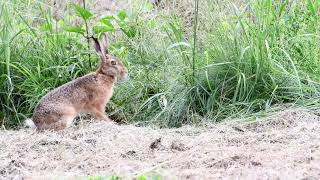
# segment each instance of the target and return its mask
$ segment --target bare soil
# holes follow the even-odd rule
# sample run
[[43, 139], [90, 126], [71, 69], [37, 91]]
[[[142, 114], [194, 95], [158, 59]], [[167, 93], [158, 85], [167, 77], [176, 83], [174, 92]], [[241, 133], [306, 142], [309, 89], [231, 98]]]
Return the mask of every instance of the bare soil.
[[73, 179], [80, 176], [97, 175], [107, 176], [116, 175], [124, 179], [131, 179], [138, 175], [151, 173], [160, 175], [165, 179], [171, 179], [175, 177], [179, 179], [307, 179], [320, 179], [320, 119], [318, 114], [301, 110], [293, 110], [283, 112], [254, 123], [248, 123], [208, 124], [201, 127], [195, 127], [187, 126], [175, 129], [160, 129], [148, 127], [137, 127], [133, 125], [118, 125], [102, 122], [87, 122], [59, 132], [36, 132], [30, 129], [12, 130], [0, 130], [0, 179], [38, 179], [58, 177], [66, 177]]

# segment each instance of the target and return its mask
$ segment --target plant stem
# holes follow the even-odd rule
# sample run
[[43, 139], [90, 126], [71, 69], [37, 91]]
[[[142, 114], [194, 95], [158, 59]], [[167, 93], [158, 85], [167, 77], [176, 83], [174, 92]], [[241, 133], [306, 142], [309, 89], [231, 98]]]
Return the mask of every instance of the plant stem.
[[193, 84], [195, 81], [195, 56], [196, 44], [197, 34], [198, 18], [198, 8], [199, 10], [198, 6], [199, 0], [195, 0], [194, 3], [195, 1], [195, 12], [194, 19], [195, 17], [194, 22], [194, 28], [193, 41], [194, 39], [193, 46], [193, 53], [192, 51], [193, 55], [192, 59], [193, 61], [192, 68], [192, 72]]
[[[86, 31], [87, 46], [88, 54], [88, 58], [89, 62], [90, 70], [92, 70], [91, 55], [90, 52], [90, 40], [89, 35], [88, 24], [86, 20], [84, 19]], [[83, 8], [86, 9], [86, 2], [87, 1], [83, 0]]]

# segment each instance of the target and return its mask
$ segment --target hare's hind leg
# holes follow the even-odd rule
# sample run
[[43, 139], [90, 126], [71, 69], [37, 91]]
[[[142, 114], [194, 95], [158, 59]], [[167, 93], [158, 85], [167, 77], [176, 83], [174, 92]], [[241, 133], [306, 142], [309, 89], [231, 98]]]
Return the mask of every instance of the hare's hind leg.
[[49, 129], [60, 130], [70, 127], [72, 125], [73, 119], [74, 119], [76, 115], [74, 114], [65, 114], [67, 115], [62, 115], [59, 120], [59, 121], [56, 122], [50, 125], [52, 127]]
[[37, 129], [40, 130], [51, 130], [49, 129], [56, 130], [62, 130], [71, 126], [72, 123], [74, 118], [76, 117], [72, 115], [64, 115], [60, 117], [59, 120], [54, 122], [48, 123], [45, 122], [37, 125]]
[[56, 122], [53, 124], [53, 128], [56, 130], [61, 130], [67, 128], [71, 126], [74, 118], [75, 118], [77, 114], [74, 108], [73, 107], [65, 106], [67, 105], [63, 105], [58, 109], [60, 109], [59, 118], [58, 122]]
[[68, 107], [64, 107], [62, 104], [62, 106], [58, 106], [59, 108], [56, 107], [56, 106], [49, 109], [36, 112], [33, 118], [38, 130], [48, 130], [46, 129], [60, 130], [64, 129], [70, 126], [72, 123], [76, 115], [76, 111], [72, 108]]

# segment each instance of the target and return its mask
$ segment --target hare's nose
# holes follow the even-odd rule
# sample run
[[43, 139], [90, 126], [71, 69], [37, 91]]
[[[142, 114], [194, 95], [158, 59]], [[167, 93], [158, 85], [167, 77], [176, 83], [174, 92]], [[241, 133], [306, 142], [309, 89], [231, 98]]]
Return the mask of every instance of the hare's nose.
[[125, 81], [130, 80], [130, 77], [128, 73], [127, 72], [123, 74], [122, 79]]
[[127, 81], [131, 79], [129, 74], [127, 74], [125, 78], [126, 82]]

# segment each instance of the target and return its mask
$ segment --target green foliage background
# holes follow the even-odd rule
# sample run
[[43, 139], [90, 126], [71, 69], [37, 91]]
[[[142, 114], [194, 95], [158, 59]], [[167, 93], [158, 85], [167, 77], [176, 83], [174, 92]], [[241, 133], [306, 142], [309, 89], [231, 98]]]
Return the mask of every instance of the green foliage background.
[[[134, 0], [130, 11], [120, 11], [113, 16], [98, 18], [90, 6], [90, 0], [84, 9], [80, 6], [69, 5], [61, 19], [55, 19], [51, 6], [44, 1], [0, 0], [0, 81], [2, 85], [0, 89], [0, 125], [7, 127], [17, 127], [28, 117], [32, 115], [33, 109], [41, 97], [54, 88], [95, 69], [99, 61], [92, 48], [88, 37], [92, 35], [98, 36], [101, 32], [110, 32], [114, 37], [111, 42], [111, 52], [122, 59], [130, 71], [131, 81], [119, 83], [106, 111], [116, 120], [128, 123], [132, 122], [149, 123], [167, 127], [177, 127], [187, 123], [214, 122], [232, 118], [251, 117], [258, 113], [279, 110], [284, 106], [298, 106], [319, 108], [320, 70], [319, 0], [291, 1], [254, 0], [240, 1], [197, 1], [185, 0], [179, 2], [184, 9], [175, 8], [175, 1], [170, 3], [163, 2], [159, 7], [155, 7], [148, 1]], [[199, 2], [198, 13], [195, 3]], [[198, 22], [195, 29], [196, 18]]]

